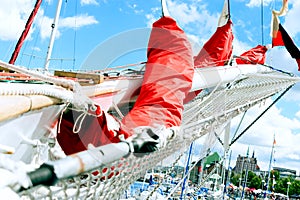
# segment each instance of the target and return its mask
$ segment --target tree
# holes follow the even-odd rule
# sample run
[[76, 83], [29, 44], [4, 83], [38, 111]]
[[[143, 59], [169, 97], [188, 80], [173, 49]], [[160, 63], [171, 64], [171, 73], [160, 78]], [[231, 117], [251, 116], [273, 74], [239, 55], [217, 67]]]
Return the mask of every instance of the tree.
[[249, 185], [248, 186], [249, 188], [253, 188], [260, 189], [261, 187], [261, 178], [260, 177], [255, 175], [255, 177], [254, 175], [250, 181]]
[[240, 177], [241, 177], [240, 174], [236, 174], [232, 173], [231, 179], [231, 183], [236, 186], [238, 186]]
[[289, 188], [289, 194], [291, 195], [296, 194], [300, 194], [300, 181], [296, 180], [293, 180], [291, 183], [290, 187]]

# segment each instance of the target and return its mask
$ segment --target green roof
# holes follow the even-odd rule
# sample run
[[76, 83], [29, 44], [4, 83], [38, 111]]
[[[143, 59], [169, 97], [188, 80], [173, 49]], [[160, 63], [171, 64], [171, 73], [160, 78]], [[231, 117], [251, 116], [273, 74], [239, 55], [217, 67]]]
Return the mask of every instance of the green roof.
[[206, 165], [211, 165], [211, 164], [221, 160], [221, 158], [217, 152], [214, 152], [214, 153], [210, 155], [205, 158], [204, 157], [205, 164], [204, 162], [204, 167], [205, 169]]

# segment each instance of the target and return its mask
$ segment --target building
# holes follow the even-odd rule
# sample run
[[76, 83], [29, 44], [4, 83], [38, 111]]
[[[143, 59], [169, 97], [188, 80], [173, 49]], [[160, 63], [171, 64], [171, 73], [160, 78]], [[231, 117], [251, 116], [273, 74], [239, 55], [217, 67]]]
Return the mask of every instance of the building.
[[246, 156], [244, 156], [238, 155], [236, 162], [236, 166], [234, 168], [234, 172], [237, 173], [242, 173], [242, 172], [247, 170], [254, 172], [260, 171], [260, 167], [257, 164], [257, 160], [254, 155], [254, 150], [251, 158], [250, 156], [249, 158], [248, 151]]
[[[202, 160], [198, 161], [196, 165], [192, 170], [190, 174], [190, 180], [194, 183], [198, 183], [201, 181], [202, 177], [203, 176], [207, 176], [215, 167], [217, 163], [218, 166], [218, 164], [221, 160], [221, 158], [217, 152], [215, 152], [208, 155], [204, 158]], [[220, 173], [222, 166], [219, 165], [220, 169], [219, 168], [218, 173]], [[217, 171], [216, 172], [217, 174]]]
[[294, 178], [296, 177], [296, 170], [289, 169], [285, 168], [277, 167], [273, 167], [274, 172], [275, 171], [278, 171], [279, 173], [281, 178], [289, 177], [290, 176]]

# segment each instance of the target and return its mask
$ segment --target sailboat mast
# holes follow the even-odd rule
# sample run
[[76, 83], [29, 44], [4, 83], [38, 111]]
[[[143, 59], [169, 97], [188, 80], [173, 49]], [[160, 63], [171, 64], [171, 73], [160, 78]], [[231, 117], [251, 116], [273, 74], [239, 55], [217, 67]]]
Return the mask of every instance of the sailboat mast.
[[266, 194], [266, 193], [268, 189], [270, 177], [270, 174], [272, 162], [273, 157], [274, 147], [276, 142], [275, 141], [275, 134], [274, 137], [272, 148], [269, 162], [268, 177], [267, 176], [266, 190], [264, 196], [265, 198]]
[[16, 60], [22, 46], [30, 29], [38, 10], [42, 2], [42, 0], [37, 0], [35, 4], [34, 9], [32, 11], [26, 24], [25, 27], [24, 32], [23, 30], [22, 34], [17, 43], [14, 51], [10, 59], [9, 64], [14, 64]]
[[261, 0], [261, 31], [262, 37], [261, 35], [262, 45], [264, 45], [264, 26], [263, 28], [264, 22], [264, 11], [263, 4], [263, 0]]
[[52, 53], [53, 47], [54, 42], [56, 33], [57, 31], [57, 26], [60, 13], [62, 4], [62, 0], [58, 0], [58, 2], [55, 16], [53, 24], [51, 26], [52, 30], [50, 38], [50, 40], [49, 44], [46, 58], [44, 68], [47, 72], [48, 70], [49, 65], [50, 61], [50, 58]]
[[184, 177], [185, 175], [184, 181], [182, 185], [182, 188], [180, 198], [180, 200], [184, 199], [184, 195], [185, 189], [187, 178], [189, 176], [186, 176], [189, 171], [189, 166], [192, 152], [193, 144], [194, 143], [193, 141], [190, 145], [188, 157], [186, 166], [184, 175]]

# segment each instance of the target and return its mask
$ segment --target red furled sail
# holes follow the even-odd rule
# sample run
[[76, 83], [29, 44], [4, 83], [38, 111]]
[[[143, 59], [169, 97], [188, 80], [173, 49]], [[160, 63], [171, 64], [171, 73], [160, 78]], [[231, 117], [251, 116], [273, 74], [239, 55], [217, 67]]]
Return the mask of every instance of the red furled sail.
[[[218, 27], [216, 31], [208, 41], [204, 45], [200, 51], [197, 56], [194, 57], [194, 66], [197, 68], [216, 66], [222, 66], [226, 64], [231, 57], [232, 53], [232, 42], [234, 38], [231, 27], [232, 23], [230, 19], [230, 11], [229, 0], [224, 0], [223, 8], [218, 22]], [[190, 92], [184, 101], [186, 103], [195, 98], [202, 90], [198, 90], [193, 92]]]
[[232, 53], [232, 42], [234, 38], [231, 27], [232, 23], [230, 19], [229, 1], [225, 0], [221, 15], [220, 16], [217, 30], [205, 44], [198, 54], [194, 59], [194, 64], [196, 68], [215, 66], [222, 66], [226, 64], [231, 57]]
[[114, 142], [119, 142], [121, 134], [124, 139], [134, 134], [134, 129], [141, 126], [154, 126], [161, 125], [167, 128], [181, 125], [183, 106], [183, 101], [191, 88], [194, 71], [192, 52], [190, 44], [184, 32], [177, 26], [176, 21], [169, 17], [163, 17], [154, 23], [148, 46], [148, 59], [140, 94], [133, 108], [123, 119], [120, 127], [118, 121], [110, 115], [100, 109], [92, 110], [88, 113], [76, 111], [71, 108], [64, 112], [58, 127], [57, 139], [64, 152], [68, 155], [81, 151], [86, 150], [88, 145], [92, 144], [95, 146], [99, 146]]
[[84, 111], [82, 112], [74, 110], [71, 108], [67, 109], [63, 114], [59, 123], [57, 133], [57, 138], [58, 142], [65, 153], [67, 155], [73, 154], [87, 149], [88, 145], [91, 144], [95, 146], [100, 146], [111, 143], [120, 141], [119, 136], [117, 131], [116, 133], [117, 128], [113, 127], [112, 129], [110, 126], [110, 122], [113, 121], [117, 123], [116, 119], [101, 110], [98, 105], [96, 110], [89, 110], [88, 114]]
[[191, 46], [183, 30], [179, 28], [174, 19], [164, 16], [153, 24], [153, 27], [148, 45], [148, 51], [147, 55], [148, 59], [140, 94], [132, 110], [123, 118], [121, 127], [122, 131], [132, 134], [135, 128], [141, 126], [147, 126], [154, 127], [157, 125], [163, 125], [167, 128], [181, 125], [183, 106], [183, 102], [191, 88], [194, 70], [193, 60]]
[[14, 51], [11, 57], [9, 62], [10, 64], [14, 64], [16, 60], [22, 46], [24, 42], [32, 24], [34, 20], [35, 15], [36, 15], [41, 3], [42, 3], [42, 0], [37, 0], [33, 10], [31, 13], [23, 31], [22, 34], [17, 43]]
[[230, 58], [232, 54], [232, 42], [234, 37], [231, 28], [232, 24], [231, 20], [229, 20], [226, 25], [222, 26], [223, 27], [218, 27], [216, 31], [212, 36], [205, 44], [199, 53], [195, 58], [195, 67], [200, 67], [219, 66], [223, 66], [227, 63]]
[[245, 52], [239, 56], [236, 60], [237, 64], [265, 64], [266, 57], [266, 53], [268, 50], [269, 49], [265, 46], [261, 45], [257, 45], [257, 46]]

